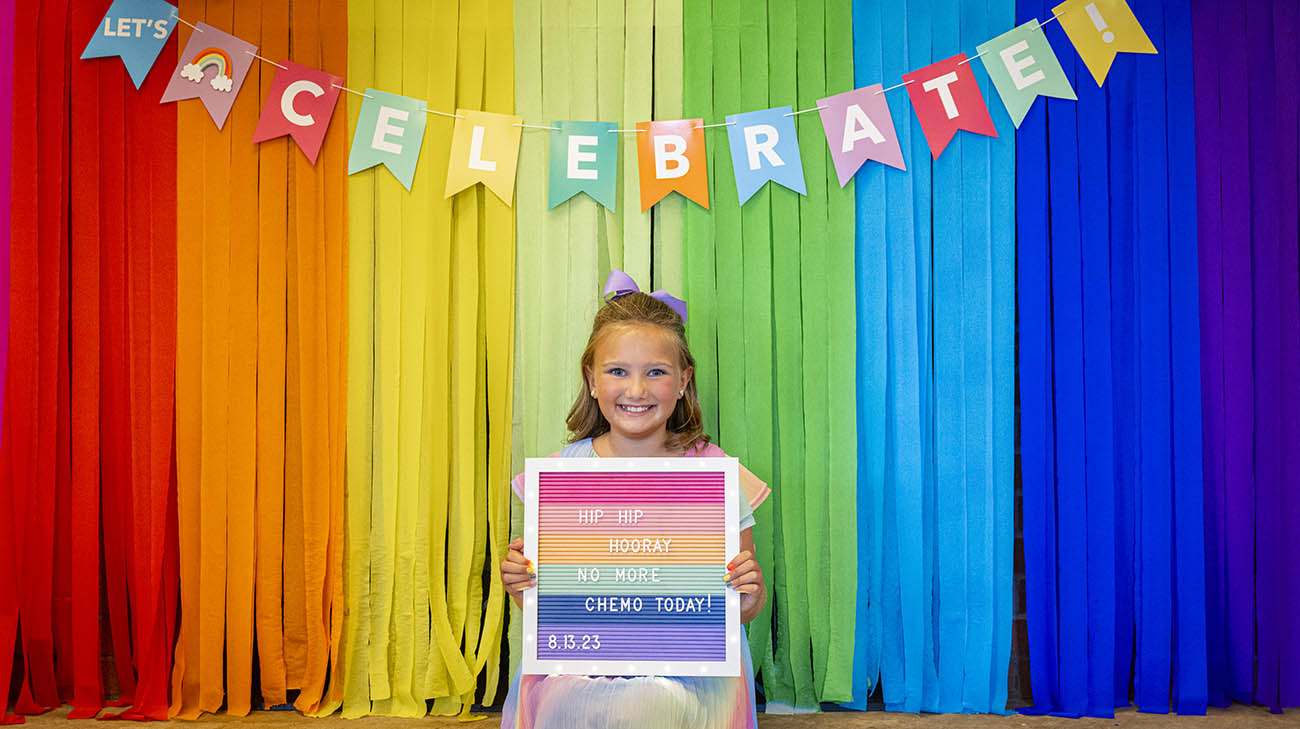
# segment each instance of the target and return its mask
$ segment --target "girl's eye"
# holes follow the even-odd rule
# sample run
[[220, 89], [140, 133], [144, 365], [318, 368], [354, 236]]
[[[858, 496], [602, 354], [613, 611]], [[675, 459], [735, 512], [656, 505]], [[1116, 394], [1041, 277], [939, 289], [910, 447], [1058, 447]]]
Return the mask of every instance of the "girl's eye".
[[611, 375], [620, 377], [625, 375], [626, 373], [624, 369], [620, 367], [610, 367], [606, 372]]
[[651, 376], [659, 376], [666, 375], [667, 371], [661, 368], [653, 368], [647, 373]]

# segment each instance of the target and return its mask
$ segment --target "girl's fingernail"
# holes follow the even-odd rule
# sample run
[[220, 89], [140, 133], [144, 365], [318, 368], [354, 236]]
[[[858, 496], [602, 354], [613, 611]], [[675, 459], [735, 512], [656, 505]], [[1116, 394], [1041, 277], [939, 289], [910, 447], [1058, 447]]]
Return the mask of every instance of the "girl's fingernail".
[[731, 575], [729, 571], [728, 573], [724, 575], [723, 579], [729, 584], [731, 579]]
[[727, 580], [726, 585], [729, 588], [733, 588], [732, 582]]

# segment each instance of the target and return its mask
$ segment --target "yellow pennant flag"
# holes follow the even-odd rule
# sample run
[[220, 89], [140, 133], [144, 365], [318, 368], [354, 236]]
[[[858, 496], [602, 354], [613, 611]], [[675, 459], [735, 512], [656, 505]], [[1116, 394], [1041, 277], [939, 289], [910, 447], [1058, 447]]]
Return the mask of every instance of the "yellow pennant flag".
[[522, 117], [487, 112], [457, 109], [458, 118], [454, 126], [446, 184], [445, 197], [449, 197], [478, 182], [482, 182], [507, 205], [512, 205], [518, 152], [520, 143]]
[[1121, 52], [1152, 54], [1158, 53], [1125, 0], [1068, 0], [1052, 10], [1100, 87], [1103, 83], [1117, 54]]

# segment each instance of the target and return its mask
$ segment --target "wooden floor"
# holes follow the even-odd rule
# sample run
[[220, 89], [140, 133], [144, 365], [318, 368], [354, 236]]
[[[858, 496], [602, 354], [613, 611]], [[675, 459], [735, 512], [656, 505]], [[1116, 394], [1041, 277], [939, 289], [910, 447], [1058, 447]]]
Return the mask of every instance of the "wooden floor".
[[[786, 716], [759, 714], [759, 729], [949, 729], [1099, 729], [1103, 727], [1158, 729], [1173, 727], [1198, 727], [1206, 729], [1300, 728], [1300, 709], [1276, 716], [1259, 707], [1237, 706], [1230, 710], [1212, 709], [1207, 717], [1142, 714], [1130, 710], [1117, 712], [1115, 719], [1071, 719], [1048, 717], [967, 715], [899, 714], [879, 712], [832, 712], [814, 715]], [[195, 722], [172, 721], [167, 724], [195, 727], [199, 729], [361, 729], [437, 729], [466, 726], [455, 718], [437, 717], [410, 719], [379, 717], [344, 719], [339, 715], [318, 719], [304, 717], [294, 712], [258, 711], [244, 717], [207, 715]], [[33, 729], [76, 729], [65, 718], [68, 707], [39, 716], [27, 717], [26, 727]], [[470, 726], [486, 728], [499, 726], [500, 714], [491, 714]]]

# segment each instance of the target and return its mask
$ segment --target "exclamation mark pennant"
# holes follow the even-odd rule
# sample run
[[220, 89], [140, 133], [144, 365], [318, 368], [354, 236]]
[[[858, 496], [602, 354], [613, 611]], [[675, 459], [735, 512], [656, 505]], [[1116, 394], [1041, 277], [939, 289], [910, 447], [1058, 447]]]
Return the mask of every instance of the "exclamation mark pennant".
[[1095, 3], [1090, 3], [1084, 8], [1097, 30], [1102, 32], [1102, 41], [1110, 45], [1114, 40], [1115, 36], [1113, 32], [1107, 29], [1108, 27], [1105, 21]]
[[1117, 54], [1122, 52], [1151, 54], [1158, 53], [1125, 0], [1068, 0], [1054, 7], [1053, 12], [1099, 86], [1103, 83]]

